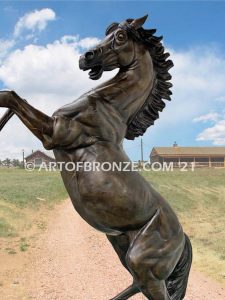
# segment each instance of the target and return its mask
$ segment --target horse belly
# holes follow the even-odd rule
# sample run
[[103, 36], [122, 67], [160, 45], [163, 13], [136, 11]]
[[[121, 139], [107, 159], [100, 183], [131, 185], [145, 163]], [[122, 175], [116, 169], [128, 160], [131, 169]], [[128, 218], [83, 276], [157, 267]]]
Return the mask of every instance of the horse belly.
[[[64, 170], [61, 173], [66, 189], [76, 210], [85, 221], [95, 228], [109, 234], [118, 234], [124, 231], [135, 229], [144, 225], [154, 214], [158, 207], [158, 202], [155, 196], [154, 191], [138, 172], [114, 171], [109, 172], [105, 171], [85, 171], [73, 172]], [[54, 150], [57, 162], [62, 161], [69, 162], [78, 161], [78, 156], [80, 161], [96, 161], [100, 162], [109, 161], [126, 161], [126, 157], [119, 151], [109, 151], [104, 147], [97, 145], [70, 154], [66, 151], [58, 150]], [[97, 158], [89, 151], [97, 146], [98, 150], [93, 153], [102, 153], [103, 157], [99, 154]]]
[[101, 231], [111, 230], [115, 229], [121, 231], [131, 229], [135, 229], [146, 223], [155, 212], [157, 208], [157, 204], [151, 194], [150, 187], [142, 178], [139, 174], [129, 172], [125, 172], [126, 174], [119, 172], [100, 172], [90, 172], [86, 173], [79, 177], [78, 183], [82, 206], [83, 206], [85, 217], [98, 223]]

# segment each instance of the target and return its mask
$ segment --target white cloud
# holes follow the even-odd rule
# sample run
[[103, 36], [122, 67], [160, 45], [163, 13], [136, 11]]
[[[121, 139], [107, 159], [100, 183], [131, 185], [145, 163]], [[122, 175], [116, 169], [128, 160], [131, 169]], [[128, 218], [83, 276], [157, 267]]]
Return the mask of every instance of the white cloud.
[[[169, 109], [165, 109], [165, 113], [169, 121], [175, 123], [195, 118], [197, 114], [202, 115], [214, 110], [216, 105], [214, 99], [219, 97], [225, 94], [225, 58], [213, 48], [199, 47], [186, 51], [179, 51], [169, 50], [171, 53], [171, 58], [174, 62], [174, 66], [171, 70], [173, 77], [172, 81], [174, 86], [172, 99], [173, 103], [169, 105]], [[173, 116], [171, 119], [171, 113]]]
[[214, 125], [209, 127], [205, 129], [199, 134], [198, 135], [196, 139], [198, 141], [210, 141], [215, 145], [225, 145], [225, 116], [224, 114], [214, 113], [211, 113], [204, 115], [194, 119], [193, 121], [197, 120], [196, 121], [196, 122], [200, 121], [205, 122], [210, 121], [214, 122]]
[[79, 41], [79, 35], [66, 35], [64, 36], [60, 39], [60, 40], [62, 44], [70, 44], [72, 46], [76, 47]]
[[16, 23], [14, 31], [14, 36], [17, 37], [25, 30], [29, 30], [33, 32], [37, 30], [40, 31], [44, 30], [46, 27], [48, 22], [51, 21], [55, 20], [56, 16], [54, 11], [52, 9], [46, 8], [45, 9], [37, 10], [28, 13], [21, 17], [17, 23]]
[[193, 122], [206, 122], [210, 121], [215, 122], [219, 120], [221, 116], [219, 115], [221, 114], [215, 113], [207, 113], [209, 114], [202, 115], [193, 119]]
[[213, 126], [204, 130], [203, 132], [198, 135], [197, 140], [200, 141], [212, 141], [213, 144], [216, 145], [220, 146], [225, 145], [225, 120], [221, 120], [218, 122]]
[[14, 45], [15, 44], [14, 40], [6, 40], [0, 39], [0, 62], [1, 64], [1, 59], [5, 57], [5, 56], [8, 52]]
[[94, 37], [89, 37], [85, 38], [79, 41], [79, 46], [85, 49], [88, 48], [90, 48], [94, 46], [99, 43], [100, 40], [98, 38]]
[[[105, 80], [112, 77], [117, 71], [111, 72], [106, 72], [98, 82], [90, 80], [87, 72], [80, 70], [78, 66], [78, 61], [81, 54], [81, 46], [88, 45], [83, 40], [79, 40], [78, 36], [65, 36], [58, 40], [45, 46], [40, 46], [31, 44], [22, 49], [15, 50], [7, 56], [0, 67], [0, 79], [4, 84], [6, 88], [15, 90], [20, 96], [25, 98], [35, 107], [50, 115], [57, 109], [65, 104], [73, 101], [83, 93]], [[1, 132], [0, 147], [1, 151], [0, 155], [2, 158], [8, 156], [21, 158], [21, 152], [24, 147], [27, 155], [33, 149], [41, 148], [41, 144], [18, 119], [14, 116]], [[89, 38], [88, 43], [91, 48], [96, 43], [97, 38]], [[2, 108], [0, 114], [4, 113]]]
[[46, 27], [48, 22], [51, 21], [55, 20], [56, 16], [55, 13], [52, 9], [46, 8], [45, 9], [32, 11], [26, 14], [22, 17], [19, 20], [16, 24], [14, 30], [13, 39], [9, 40], [0, 39], [0, 62], [1, 64], [2, 60], [16, 44], [17, 43], [17, 39], [21, 33], [25, 30], [28, 30], [32, 32], [28, 34], [25, 37], [26, 40], [34, 39], [34, 42], [38, 41], [35, 37], [35, 33], [37, 30], [40, 31], [44, 30]]
[[[176, 51], [172, 49], [167, 49], [171, 54], [171, 58], [174, 63], [174, 67], [170, 70], [172, 77], [173, 89], [172, 102], [166, 101], [166, 107], [160, 115], [160, 119], [155, 122], [155, 125], [149, 128], [144, 137], [144, 141], [148, 147], [149, 152], [151, 146], [172, 144], [175, 139], [180, 144], [191, 145], [202, 128], [198, 123], [193, 123], [192, 120], [197, 117], [213, 112], [220, 114], [224, 108], [224, 103], [215, 101], [215, 99], [225, 95], [225, 59], [224, 54], [214, 47], [210, 46], [206, 47], [196, 47], [188, 50]], [[141, 142], [137, 139], [132, 146], [138, 145]], [[169, 129], [169, 134], [165, 134]]]
[[[222, 54], [218, 53], [218, 51], [213, 48], [197, 48], [190, 51], [186, 55], [182, 54], [175, 54], [175, 70], [174, 79], [175, 91], [174, 95], [176, 100], [177, 92], [184, 101], [183, 110], [183, 115], [180, 110], [180, 114], [186, 119], [192, 119], [194, 123], [201, 122], [205, 123], [209, 122], [213, 122], [214, 126], [209, 126], [197, 135], [196, 141], [209, 141], [216, 145], [225, 145], [225, 123], [223, 111], [224, 111], [225, 89], [225, 59]], [[199, 117], [195, 117], [198, 112]], [[179, 121], [175, 116], [176, 122]], [[207, 113], [210, 111], [215, 111], [213, 112]]]
[[70, 35], [64, 35], [60, 40], [61, 43], [64, 44], [68, 44], [76, 48], [89, 49], [93, 47], [99, 43], [100, 41], [101, 40], [95, 37], [89, 37], [81, 39], [80, 40], [79, 35], [74, 35], [76, 36]]
[[[89, 80], [87, 72], [79, 71], [78, 64], [79, 56], [81, 55], [80, 48], [82, 44], [82, 48], [86, 42], [76, 36], [65, 36], [58, 40], [45, 46], [40, 46], [31, 44], [27, 46], [22, 50], [18, 49], [9, 54], [8, 56], [0, 67], [0, 78], [9, 89], [13, 89], [28, 96], [37, 96], [41, 98], [45, 94], [44, 98], [56, 95], [56, 98], [74, 95], [79, 95], [79, 93], [87, 87], [87, 80], [90, 87], [96, 85], [96, 82]], [[97, 39], [89, 38], [89, 45], [92, 46], [95, 44]], [[54, 105], [60, 104], [54, 99]], [[49, 109], [49, 103], [45, 107]]]
[[215, 101], [220, 102], [225, 102], [225, 96], [221, 96], [217, 98], [216, 97]]

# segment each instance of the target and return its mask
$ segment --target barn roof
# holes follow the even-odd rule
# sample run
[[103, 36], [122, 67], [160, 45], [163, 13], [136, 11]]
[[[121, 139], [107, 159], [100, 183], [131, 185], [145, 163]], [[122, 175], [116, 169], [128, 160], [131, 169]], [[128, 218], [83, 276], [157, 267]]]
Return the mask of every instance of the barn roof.
[[37, 156], [38, 155], [39, 155], [44, 158], [50, 160], [55, 160], [54, 158], [50, 156], [39, 150], [37, 150], [33, 152], [29, 155], [24, 158], [27, 160], [32, 159], [32, 158]]
[[163, 156], [213, 156], [211, 155], [220, 156], [225, 156], [225, 147], [181, 147], [178, 146], [174, 147], [155, 147], [152, 149], [151, 156], [158, 155]]

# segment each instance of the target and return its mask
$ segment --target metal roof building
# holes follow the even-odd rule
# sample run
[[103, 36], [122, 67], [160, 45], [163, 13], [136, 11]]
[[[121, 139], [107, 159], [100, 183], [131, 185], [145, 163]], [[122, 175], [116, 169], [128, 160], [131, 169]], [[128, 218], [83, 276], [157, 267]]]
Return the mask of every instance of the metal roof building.
[[158, 162], [162, 163], [165, 162], [173, 162], [177, 166], [182, 162], [186, 162], [189, 164], [193, 164], [198, 167], [225, 167], [225, 147], [180, 147], [176, 143], [171, 147], [154, 147], [151, 152], [150, 157], [151, 163]]

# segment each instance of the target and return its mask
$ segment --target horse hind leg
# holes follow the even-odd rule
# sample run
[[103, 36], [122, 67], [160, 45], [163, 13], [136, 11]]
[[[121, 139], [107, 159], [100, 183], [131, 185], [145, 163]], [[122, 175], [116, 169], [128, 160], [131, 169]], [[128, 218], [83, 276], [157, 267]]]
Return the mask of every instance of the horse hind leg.
[[[151, 266], [151, 262], [148, 262], [148, 267], [144, 268], [144, 266], [141, 266], [141, 262], [137, 260], [136, 263], [134, 258], [132, 258], [132, 263], [130, 260], [130, 265], [133, 270], [134, 275], [136, 279], [140, 290], [147, 298], [147, 299], [154, 300], [172, 300], [169, 294], [167, 289], [165, 280], [160, 279], [154, 276], [154, 274], [151, 269], [153, 264]], [[134, 265], [137, 263], [139, 265]]]
[[134, 295], [140, 292], [140, 291], [137, 285], [133, 284], [131, 285], [123, 291], [113, 298], [109, 300], [126, 300], [133, 296]]
[[[114, 236], [106, 235], [108, 239], [112, 245], [120, 260], [123, 266], [130, 272], [130, 271], [127, 265], [126, 259], [126, 255], [128, 250], [130, 246], [130, 241], [129, 237], [124, 234], [122, 234], [118, 236]], [[110, 300], [124, 300], [128, 299], [134, 295], [138, 293], [140, 293], [140, 291], [136, 283], [134, 281], [132, 285], [131, 285], [123, 291], [113, 298]]]
[[[160, 208], [148, 223], [141, 229], [133, 240], [127, 253], [126, 258], [127, 265], [129, 268], [140, 290], [148, 299], [155, 300], [172, 300], [169, 294], [166, 284], [166, 280], [172, 272], [175, 267], [176, 266], [184, 248], [184, 234], [178, 222], [176, 223], [173, 214], [168, 215], [168, 211], [164, 212]], [[180, 299], [173, 299], [176, 300], [182, 300]]]

